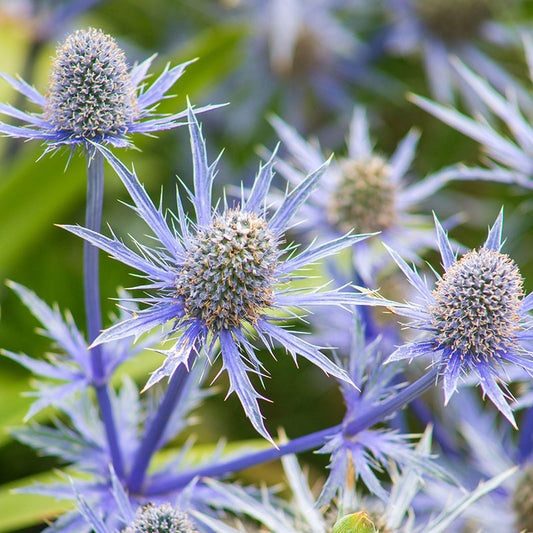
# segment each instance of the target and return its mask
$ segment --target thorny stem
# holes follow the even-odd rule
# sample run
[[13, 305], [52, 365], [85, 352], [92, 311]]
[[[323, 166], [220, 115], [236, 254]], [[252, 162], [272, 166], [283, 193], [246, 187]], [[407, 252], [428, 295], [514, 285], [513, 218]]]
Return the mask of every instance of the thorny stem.
[[357, 418], [347, 423], [334, 426], [306, 436], [294, 439], [276, 448], [271, 448], [239, 457], [234, 459], [201, 467], [179, 474], [173, 478], [153, 483], [143, 492], [147, 497], [166, 493], [183, 487], [196, 477], [208, 476], [213, 477], [220, 477], [266, 462], [276, 459], [288, 454], [299, 453], [319, 448], [325, 444], [330, 438], [341, 432], [349, 435], [353, 435], [381, 421], [403, 407], [435, 385], [438, 375], [438, 370], [435, 366], [433, 369], [390, 399], [376, 406]]
[[[102, 420], [104, 425], [112, 463], [118, 477], [123, 479], [124, 471], [123, 462], [107, 383], [106, 378], [101, 346], [96, 346], [90, 350], [92, 374], [92, 385], [94, 386]], [[99, 275], [99, 249], [84, 241], [84, 290], [88, 340], [91, 344], [102, 329]], [[100, 230], [102, 215], [104, 175], [104, 158], [97, 150], [92, 153], [86, 152], [87, 170], [87, 198], [85, 223], [87, 228], [97, 232]]]
[[[136, 453], [131, 471], [127, 481], [127, 485], [131, 493], [137, 493], [140, 489], [144, 481], [145, 475], [151, 459], [153, 455], [159, 446], [172, 413], [180, 400], [185, 387], [186, 382], [190, 374], [188, 369], [184, 365], [180, 365], [171, 378], [163, 399]], [[196, 357], [193, 349], [189, 364], [189, 369], [193, 365]]]

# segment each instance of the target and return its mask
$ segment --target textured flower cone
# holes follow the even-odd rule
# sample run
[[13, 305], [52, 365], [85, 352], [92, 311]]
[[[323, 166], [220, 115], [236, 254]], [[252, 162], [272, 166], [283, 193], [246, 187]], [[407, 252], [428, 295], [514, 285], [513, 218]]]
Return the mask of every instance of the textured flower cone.
[[136, 114], [136, 96], [130, 77], [124, 54], [113, 38], [99, 30], [91, 28], [87, 30], [79, 30], [70, 35], [57, 52], [50, 75], [48, 103], [45, 110], [48, 119], [57, 131], [70, 132], [73, 138], [80, 138], [97, 141], [108, 135], [118, 136], [126, 133], [127, 125], [132, 122]]
[[367, 233], [381, 231], [391, 226], [395, 220], [395, 185], [389, 181], [390, 168], [383, 158], [376, 156], [355, 160], [346, 160], [341, 164], [342, 178], [330, 200], [328, 208], [328, 217], [331, 223], [339, 228], [342, 232], [354, 229], [360, 233]]
[[433, 293], [436, 304], [431, 310], [433, 327], [438, 331], [437, 340], [440, 344], [447, 345], [454, 351], [469, 355], [477, 361], [485, 361], [498, 357], [501, 351], [515, 346], [515, 333], [518, 327], [520, 302], [522, 295], [522, 280], [517, 265], [505, 254], [483, 248], [469, 252], [447, 270], [442, 280], [439, 281]]
[[217, 218], [209, 227], [201, 230], [190, 248], [177, 281], [177, 293], [184, 298], [186, 311], [189, 317], [201, 320], [207, 327], [216, 331], [236, 327], [244, 321], [255, 324], [262, 310], [273, 302], [274, 269], [277, 263], [278, 250], [275, 237], [268, 229], [264, 219], [254, 214], [235, 210]]
[[141, 509], [138, 513], [135, 521], [124, 530], [125, 533], [196, 533], [196, 530], [186, 514], [174, 509], [168, 504], [157, 506], [150, 504]]

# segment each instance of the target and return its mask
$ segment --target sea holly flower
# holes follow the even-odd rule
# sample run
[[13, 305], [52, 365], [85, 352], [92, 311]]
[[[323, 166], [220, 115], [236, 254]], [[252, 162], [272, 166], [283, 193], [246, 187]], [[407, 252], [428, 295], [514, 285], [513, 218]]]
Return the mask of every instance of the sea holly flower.
[[186, 514], [175, 509], [169, 504], [158, 505], [148, 504], [140, 509], [137, 514], [135, 521], [129, 525], [124, 531], [126, 533], [198, 533], [189, 518]]
[[362, 29], [368, 27], [362, 20], [370, 21], [374, 10], [372, 5], [341, 0], [245, 0], [235, 5], [234, 13], [249, 27], [249, 37], [244, 46], [247, 56], [233, 76], [229, 89], [238, 92], [237, 107], [228, 119], [235, 135], [242, 135], [257, 125], [255, 121], [274, 105], [278, 106], [281, 114], [300, 127], [308, 127], [308, 112], [314, 102], [313, 113], [318, 113], [321, 108], [342, 114], [352, 101], [351, 90], [353, 85], [366, 86], [374, 93], [390, 94], [392, 88], [401, 90], [400, 85], [387, 75], [377, 72], [372, 63], [382, 48], [381, 38], [369, 45], [359, 38], [357, 25]]
[[400, 346], [389, 358], [389, 362], [431, 355], [441, 371], [443, 379], [445, 403], [450, 399], [462, 374], [470, 374], [476, 377], [484, 393], [510, 422], [515, 425], [511, 408], [505, 399], [509, 394], [504, 383], [503, 392], [498, 383], [503, 381], [506, 364], [522, 368], [529, 373], [533, 372], [532, 354], [528, 347], [532, 322], [528, 314], [533, 306], [533, 297], [524, 295], [522, 279], [518, 267], [509, 256], [501, 252], [503, 209], [489, 232], [485, 242], [481, 248], [467, 252], [459, 260], [452, 250], [449, 240], [439, 221], [435, 218], [436, 231], [444, 270], [443, 276], [437, 275], [436, 285], [431, 289], [426, 281], [393, 250], [389, 251], [416, 291], [419, 300], [395, 308], [395, 312], [412, 319], [411, 327], [419, 329], [426, 333], [423, 339]]
[[[134, 520], [135, 510], [151, 503], [158, 505], [169, 503], [182, 509], [195, 509], [210, 514], [213, 502], [232, 503], [225, 495], [225, 484], [221, 482], [218, 487], [209, 487], [202, 481], [195, 480], [177, 489], [160, 492], [152, 491], [149, 496], [140, 491], [131, 490], [124, 480], [119, 480], [110, 466], [108, 446], [104, 426], [94, 399], [88, 390], [83, 390], [75, 396], [72, 395], [61, 402], [62, 419], [53, 426], [34, 424], [15, 429], [13, 433], [18, 440], [49, 456], [55, 456], [62, 462], [69, 464], [69, 479], [61, 473], [59, 481], [45, 484], [39, 483], [22, 488], [19, 492], [42, 495], [62, 500], [73, 500], [82, 495], [87, 504], [61, 515], [50, 528], [49, 532], [90, 531], [86, 523], [88, 510], [107, 526], [106, 531], [113, 532], [120, 531]], [[126, 377], [117, 391], [111, 391], [110, 400], [114, 411], [123, 415], [117, 418], [117, 430], [120, 448], [124, 458], [125, 467], [129, 469], [133, 463], [147, 430], [158, 415], [159, 404], [155, 390], [143, 395], [139, 393], [137, 385], [131, 379]], [[183, 399], [167, 420], [167, 425], [157, 444], [157, 451], [174, 441], [185, 428], [190, 428], [195, 419], [190, 414], [208, 394], [201, 386], [205, 371], [205, 364], [197, 364], [191, 371], [190, 377], [184, 387]], [[160, 463], [147, 477], [149, 482], [163, 482], [170, 477], [192, 468], [191, 449], [195, 444], [190, 438], [178, 452]], [[224, 448], [220, 445], [200, 463], [205, 466], [217, 461]]]
[[138, 336], [152, 328], [171, 322], [170, 334], [179, 335], [173, 347], [165, 352], [167, 359], [148, 381], [147, 387], [172, 374], [181, 365], [190, 365], [201, 347], [214, 356], [220, 346], [223, 370], [227, 371], [230, 382], [230, 391], [237, 394], [247, 415], [258, 432], [268, 438], [258, 403], [261, 396], [255, 391], [249, 378], [248, 373], [262, 374], [263, 368], [248, 337], [248, 330], [253, 331], [269, 349], [274, 341], [283, 347], [295, 358], [299, 355], [307, 359], [327, 373], [350, 382], [349, 377], [314, 346], [282, 326], [287, 319], [279, 316], [279, 311], [316, 305], [340, 305], [369, 304], [374, 301], [367, 295], [344, 291], [295, 290], [288, 285], [291, 273], [364, 239], [367, 235], [345, 235], [317, 246], [311, 246], [297, 254], [283, 246], [284, 234], [297, 210], [309, 195], [326, 169], [327, 164], [323, 164], [291, 191], [271, 217], [267, 216], [266, 196], [273, 176], [273, 159], [260, 168], [249, 196], [237, 206], [213, 209], [211, 205], [212, 186], [217, 164], [208, 165], [205, 142], [193, 112], [189, 108], [189, 124], [194, 171], [194, 192], [190, 193], [196, 216], [196, 222], [187, 219], [178, 200], [178, 213], [171, 224], [151, 201], [135, 174], [131, 172], [105, 148], [98, 147], [122, 179], [135, 204], [134, 209], [147, 223], [156, 235], [157, 247], [149, 247], [136, 243], [139, 253], [134, 252], [114, 236], [110, 238], [79, 226], [65, 226], [68, 230], [107, 252], [113, 257], [143, 273], [149, 281], [138, 289], [152, 289], [152, 295], [138, 299], [146, 307], [127, 319], [105, 331], [96, 339], [95, 344], [111, 341], [134, 334]]
[[[416, 213], [417, 205], [435, 193], [452, 179], [463, 179], [465, 174], [462, 169], [455, 167], [446, 168], [431, 174], [421, 180], [410, 182], [409, 171], [414, 158], [420, 134], [413, 129], [401, 140], [393, 154], [389, 157], [377, 152], [370, 137], [370, 130], [365, 110], [355, 106], [347, 139], [347, 155], [333, 159], [318, 187], [310, 194], [308, 202], [303, 208], [300, 223], [296, 229], [313, 237], [317, 234], [325, 234], [333, 238], [353, 229], [359, 233], [380, 232], [378, 239], [396, 248], [411, 261], [417, 261], [419, 252], [426, 248], [436, 248], [436, 243], [429, 218]], [[300, 183], [308, 172], [325, 159], [320, 147], [305, 140], [291, 127], [277, 117], [272, 117], [270, 121], [289, 152], [287, 159], [276, 163], [276, 168], [293, 185]], [[358, 274], [368, 286], [373, 286], [375, 279], [389, 263], [390, 259], [376, 238], [357, 243], [354, 250], [353, 261]]]
[[[167, 67], [155, 82], [146, 88], [143, 82], [155, 55], [129, 69], [124, 54], [112, 37], [97, 29], [90, 28], [73, 32], [57, 50], [50, 73], [46, 97], [23, 80], [0, 73], [1, 77], [39, 108], [40, 112], [24, 112], [6, 104], [0, 104], [0, 113], [22, 121], [25, 125], [17, 126], [0, 122], [0, 132], [12, 137], [41, 140], [47, 145], [46, 151], [54, 150], [61, 146], [82, 147], [89, 150], [96, 144], [108, 144], [118, 147], [129, 147], [131, 143], [128, 136], [133, 133], [151, 134], [158, 131], [174, 128], [185, 123], [186, 111], [169, 115], [155, 114], [155, 109], [161, 100], [168, 97], [166, 93], [182, 75], [189, 62], [171, 68]], [[197, 110], [197, 112], [208, 110], [210, 105]]]

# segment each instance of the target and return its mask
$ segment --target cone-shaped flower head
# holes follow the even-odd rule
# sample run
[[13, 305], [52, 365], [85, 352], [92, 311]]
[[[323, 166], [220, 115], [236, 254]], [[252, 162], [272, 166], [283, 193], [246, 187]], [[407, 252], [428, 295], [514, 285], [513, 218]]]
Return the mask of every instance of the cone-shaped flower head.
[[199, 231], [188, 251], [177, 284], [177, 292], [183, 299], [186, 313], [189, 317], [199, 319], [209, 328], [220, 330], [238, 326], [243, 321], [255, 324], [263, 309], [272, 304], [274, 299], [273, 289], [275, 282], [274, 273], [279, 254], [275, 235], [268, 229], [265, 219], [253, 213], [247, 213], [238, 209], [228, 211], [225, 215], [216, 217], [210, 226]]
[[134, 522], [125, 529], [123, 533], [196, 533], [196, 530], [188, 517], [185, 513], [173, 509], [170, 504], [165, 504], [157, 506], [149, 504], [140, 509]]
[[231, 392], [237, 393], [247, 415], [258, 432], [269, 438], [263, 423], [258, 403], [261, 397], [254, 389], [247, 373], [264, 374], [264, 368], [247, 336], [253, 331], [270, 349], [273, 342], [280, 344], [294, 357], [301, 355], [329, 374], [350, 382], [348, 375], [311, 344], [304, 341], [282, 326], [287, 317], [280, 316], [280, 311], [290, 309], [289, 316], [294, 317], [294, 309], [317, 305], [349, 305], [379, 303], [366, 295], [352, 291], [320, 291], [316, 288], [296, 290], [290, 286], [290, 273], [364, 239], [367, 235], [345, 235], [295, 254], [293, 249], [282, 246], [285, 232], [292, 218], [316, 185], [326, 168], [324, 164], [309, 175], [285, 197], [271, 217], [266, 200], [273, 173], [274, 158], [260, 168], [249, 196], [231, 208], [226, 205], [220, 211], [211, 208], [212, 184], [216, 172], [215, 165], [208, 165], [205, 143], [195, 117], [190, 109], [189, 117], [194, 169], [194, 192], [191, 197], [196, 213], [196, 222], [189, 220], [182, 211], [181, 202], [178, 197], [178, 213], [173, 224], [168, 223], [160, 209], [156, 208], [135, 176], [104, 148], [99, 148], [122, 179], [135, 203], [135, 209], [151, 227], [157, 237], [158, 247], [150, 248], [138, 244], [140, 254], [131, 250], [116, 238], [108, 238], [86, 229], [72, 226], [68, 229], [146, 275], [152, 283], [138, 288], [153, 289], [153, 297], [138, 299], [146, 307], [126, 320], [102, 333], [96, 342], [104, 342], [130, 335], [140, 335], [156, 326], [171, 322], [170, 334], [179, 335], [175, 345], [164, 353], [168, 356], [162, 367], [152, 374], [147, 387], [172, 374], [182, 364], [189, 365], [202, 347], [215, 356], [220, 346], [224, 369], [228, 372]]
[[427, 354], [440, 355], [439, 363], [444, 380], [445, 403], [449, 400], [456, 388], [460, 374], [471, 372], [477, 376], [483, 392], [490, 398], [501, 412], [514, 424], [513, 414], [497, 381], [502, 379], [501, 372], [505, 363], [515, 364], [529, 372], [533, 371], [532, 354], [523, 343], [530, 338], [531, 320], [527, 313], [533, 306], [533, 297], [523, 295], [522, 280], [517, 266], [508, 256], [500, 252], [503, 211], [491, 229], [483, 247], [469, 252], [457, 259], [439, 222], [436, 220], [437, 235], [444, 268], [444, 275], [439, 277], [432, 292], [416, 271], [407, 265], [395, 251], [389, 251], [422, 298], [420, 302], [407, 304], [396, 309], [399, 313], [414, 319], [412, 326], [426, 331], [429, 338], [399, 347], [388, 360], [409, 359]]
[[431, 32], [443, 39], [448, 40], [452, 40], [465, 39], [476, 35], [479, 28], [493, 13], [495, 0], [415, 0], [417, 13]]
[[521, 276], [517, 266], [507, 255], [491, 249], [480, 248], [469, 252], [447, 269], [443, 277], [437, 283], [432, 295], [436, 304], [430, 309], [431, 321], [436, 333], [436, 341], [442, 346], [446, 346], [454, 352], [467, 353], [477, 361], [489, 361], [498, 356], [499, 352], [516, 347], [516, 332], [519, 326], [520, 301], [523, 293]]
[[71, 132], [73, 137], [89, 139], [97, 141], [109, 135], [123, 135], [136, 115], [136, 96], [124, 54], [112, 37], [97, 29], [91, 28], [87, 30], [79, 30], [70, 35], [58, 50], [51, 69], [48, 91], [48, 102], [45, 110], [48, 119], [56, 131]]
[[[329, 235], [337, 237], [350, 230], [360, 233], [381, 232], [378, 238], [358, 243], [353, 259], [357, 274], [367, 286], [376, 286], [376, 279], [392, 261], [381, 245], [380, 241], [399, 248], [404, 256], [411, 261], [417, 261], [419, 253], [426, 248], [436, 248], [436, 241], [428, 217], [417, 213], [417, 205], [436, 192], [452, 179], [460, 179], [462, 170], [458, 168], [446, 168], [429, 175], [423, 179], [410, 183], [409, 171], [415, 156], [419, 133], [413, 130], [404, 137], [390, 157], [383, 156], [374, 147], [366, 112], [363, 108], [355, 106], [347, 139], [347, 154], [337, 162], [333, 160], [316, 190], [312, 193], [302, 211], [297, 230], [307, 233], [306, 237], [310, 240], [317, 235]], [[270, 121], [290, 153], [290, 159], [278, 162], [278, 168], [285, 178], [293, 184], [297, 184], [324, 159], [323, 150], [314, 142], [307, 141], [294, 129], [277, 117], [272, 117]]]
[[391, 167], [385, 159], [376, 154], [366, 158], [352, 159], [346, 159], [340, 162], [341, 178], [330, 198], [328, 208], [328, 220], [342, 232], [355, 228], [356, 232], [365, 233], [377, 232], [389, 228], [396, 220], [396, 207], [395, 202], [396, 184], [390, 180]]
[[[187, 111], [166, 116], [154, 112], [159, 102], [167, 97], [166, 93], [181, 76], [188, 62], [171, 69], [167, 66], [161, 75], [149, 88], [143, 84], [154, 56], [129, 69], [124, 54], [112, 37], [97, 29], [91, 28], [73, 32], [57, 50], [50, 74], [46, 98], [22, 79], [15, 79], [1, 72], [0, 76], [42, 110], [37, 113], [24, 112], [6, 104], [0, 104], [0, 113], [25, 122], [24, 126], [15, 126], [0, 122], [0, 132], [9, 136], [30, 139], [40, 139], [47, 144], [47, 151], [66, 145], [73, 147], [79, 145], [91, 151], [96, 144], [110, 144], [117, 147], [126, 147], [130, 145], [128, 135], [135, 132], [147, 134], [183, 125]], [[195, 110], [199, 112], [207, 110], [213, 106], [208, 106]]]

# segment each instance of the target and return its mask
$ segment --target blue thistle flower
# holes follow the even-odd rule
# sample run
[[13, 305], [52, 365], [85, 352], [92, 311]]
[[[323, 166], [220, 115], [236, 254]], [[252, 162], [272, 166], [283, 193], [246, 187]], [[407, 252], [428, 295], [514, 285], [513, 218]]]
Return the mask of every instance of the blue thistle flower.
[[524, 295], [520, 272], [515, 263], [505, 254], [501, 253], [503, 214], [502, 209], [482, 248], [465, 253], [459, 260], [453, 252], [447, 236], [439, 222], [435, 217], [436, 230], [444, 271], [443, 276], [438, 276], [433, 291], [429, 288], [426, 281], [393, 250], [389, 251], [419, 295], [420, 301], [406, 304], [394, 310], [414, 320], [411, 326], [426, 332], [426, 338], [399, 347], [388, 359], [392, 361], [430, 355], [436, 358], [443, 377], [445, 404], [455, 391], [460, 374], [472, 373], [477, 379], [483, 391], [510, 422], [515, 425], [513, 414], [498, 383], [502, 378], [502, 371], [507, 362], [529, 372], [533, 371], [532, 355], [526, 344], [531, 335], [529, 330], [532, 324], [528, 314], [533, 306], [533, 297]]
[[[154, 109], [182, 74], [190, 62], [181, 64], [171, 69], [167, 66], [158, 79], [145, 90], [143, 82], [155, 55], [129, 70], [124, 54], [112, 37], [97, 29], [90, 28], [73, 32], [58, 49], [51, 69], [46, 97], [21, 79], [15, 79], [4, 73], [0, 74], [11, 86], [41, 108], [41, 113], [24, 112], [6, 104], [0, 104], [0, 113], [20, 120], [27, 125], [15, 126], [0, 122], [0, 132], [12, 137], [43, 140], [47, 145], [46, 152], [64, 145], [74, 148], [79, 145], [90, 150], [94, 144], [108, 144], [118, 147], [132, 146], [128, 136], [132, 133], [150, 134], [157, 131], [171, 129], [185, 123], [186, 112], [168, 115], [154, 114]], [[196, 110], [200, 112], [212, 108], [207, 106]]]
[[[401, 140], [393, 154], [389, 157], [380, 154], [374, 149], [365, 110], [355, 106], [347, 139], [347, 156], [333, 159], [320, 184], [311, 195], [303, 210], [298, 230], [312, 235], [325, 234], [334, 238], [352, 229], [359, 233], [380, 232], [379, 239], [388, 244], [398, 247], [403, 255], [411, 261], [417, 261], [419, 252], [426, 248], [436, 248], [437, 244], [428, 218], [414, 212], [418, 204], [439, 190], [449, 181], [455, 179], [464, 179], [465, 173], [458, 167], [445, 168], [411, 184], [408, 175], [414, 158], [420, 134], [413, 129]], [[275, 166], [285, 178], [294, 185], [300, 183], [308, 172], [324, 159], [323, 151], [319, 147], [303, 139], [298, 133], [279, 118], [271, 117], [271, 123], [289, 151], [291, 163], [280, 161]], [[358, 274], [369, 286], [373, 286], [376, 278], [391, 261], [377, 240], [373, 239], [357, 243], [353, 257], [354, 265]]]
[[306, 114], [310, 104], [316, 103], [315, 113], [323, 108], [341, 113], [353, 102], [350, 91], [354, 84], [370, 87], [373, 93], [390, 94], [391, 87], [399, 88], [399, 84], [384, 74], [376, 71], [371, 64], [382, 48], [381, 43], [375, 42], [368, 45], [360, 39], [354, 25], [346, 22], [346, 14], [352, 14], [355, 20], [370, 19], [371, 5], [357, 5], [345, 0], [244, 0], [234, 11], [242, 14], [243, 22], [249, 25], [249, 38], [244, 45], [247, 55], [229, 87], [239, 94], [237, 109], [229, 119], [231, 127], [237, 135], [248, 132], [273, 101], [281, 106], [281, 114], [301, 126], [307, 123]]
[[247, 337], [250, 327], [268, 347], [276, 341], [294, 357], [300, 354], [327, 373], [349, 381], [349, 377], [314, 346], [304, 341], [283, 327], [284, 318], [277, 316], [279, 310], [317, 305], [370, 304], [368, 295], [339, 291], [295, 290], [287, 286], [292, 272], [364, 239], [366, 235], [346, 235], [286, 258], [282, 245], [284, 232], [295, 213], [311, 192], [328, 165], [323, 165], [309, 176], [287, 196], [269, 220], [267, 216], [266, 195], [273, 176], [273, 159], [260, 168], [249, 197], [234, 209], [227, 206], [220, 212], [211, 207], [211, 189], [216, 167], [207, 163], [206, 149], [199, 125], [191, 109], [189, 114], [192, 155], [194, 164], [194, 192], [191, 197], [196, 213], [196, 223], [186, 219], [178, 197], [177, 226], [168, 224], [160, 208], [155, 207], [136, 177], [105, 148], [99, 147], [123, 181], [135, 203], [134, 209], [148, 224], [156, 235], [158, 247], [152, 248], [136, 243], [141, 253], [135, 253], [115, 237], [109, 238], [87, 229], [74, 226], [65, 226], [71, 231], [147, 276], [150, 283], [139, 288], [153, 288], [154, 295], [138, 299], [147, 307], [102, 333], [94, 342], [102, 343], [134, 334], [138, 336], [156, 326], [172, 322], [171, 334], [181, 334], [174, 346], [165, 352], [167, 359], [148, 381], [147, 387], [172, 374], [182, 364], [189, 365], [202, 346], [212, 355], [219, 341], [224, 370], [229, 374], [230, 392], [236, 392], [255, 429], [263, 436], [270, 438], [264, 426], [258, 403], [261, 397], [254, 389], [248, 376], [249, 372], [261, 374], [263, 367]]

